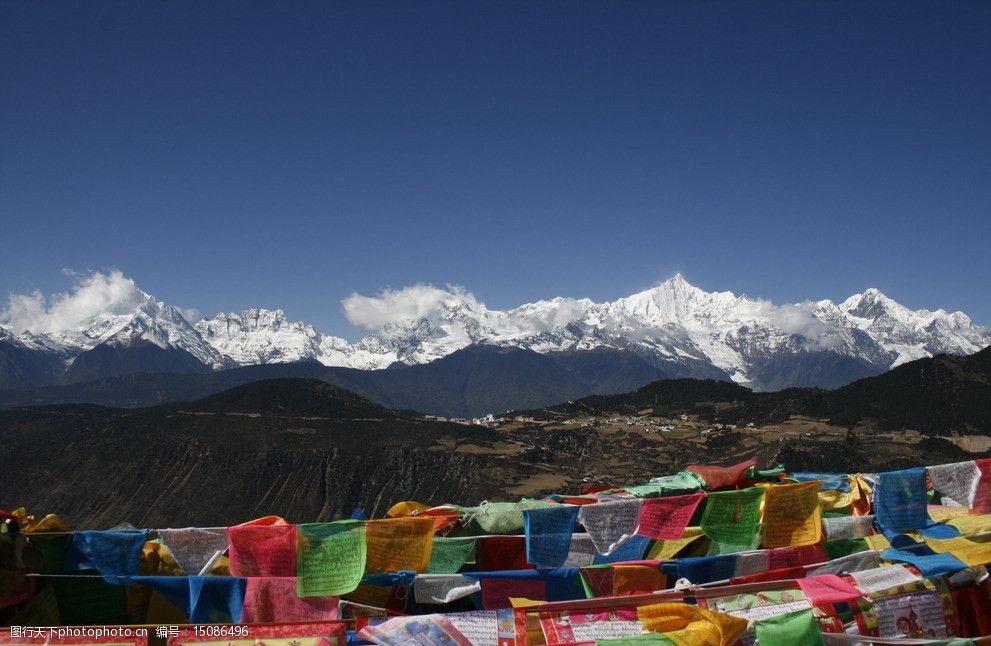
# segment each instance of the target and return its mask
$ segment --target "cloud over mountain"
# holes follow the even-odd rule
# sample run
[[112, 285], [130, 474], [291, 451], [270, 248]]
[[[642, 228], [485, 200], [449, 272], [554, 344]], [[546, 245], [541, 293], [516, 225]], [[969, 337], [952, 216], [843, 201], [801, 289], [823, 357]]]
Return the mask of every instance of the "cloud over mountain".
[[147, 297], [132, 280], [118, 270], [113, 270], [108, 273], [94, 272], [87, 275], [76, 275], [76, 282], [71, 290], [51, 295], [47, 300], [39, 290], [28, 294], [9, 294], [6, 308], [0, 309], [0, 320], [17, 332], [28, 331], [34, 333], [56, 333], [79, 328], [95, 317], [106, 314], [123, 314], [135, 308]]
[[460, 286], [447, 286], [446, 290], [427, 284], [416, 284], [399, 289], [384, 288], [375, 296], [366, 296], [356, 293], [352, 293], [340, 302], [348, 320], [353, 324], [369, 330], [378, 331], [390, 324], [415, 320], [429, 316], [443, 303], [453, 301], [466, 301], [484, 309], [484, 304], [479, 302], [473, 295]]

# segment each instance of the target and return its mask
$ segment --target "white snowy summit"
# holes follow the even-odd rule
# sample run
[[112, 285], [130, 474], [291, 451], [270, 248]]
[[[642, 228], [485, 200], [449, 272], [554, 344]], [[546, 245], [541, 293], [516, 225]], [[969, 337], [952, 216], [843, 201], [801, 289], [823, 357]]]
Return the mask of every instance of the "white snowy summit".
[[201, 336], [185, 318], [179, 309], [160, 301], [138, 288], [132, 280], [116, 271], [106, 275], [95, 273], [80, 282], [73, 293], [57, 295], [47, 305], [40, 294], [10, 297], [8, 308], [0, 312], [0, 320], [14, 342], [25, 348], [57, 353], [69, 359], [101, 345], [120, 348], [149, 343], [165, 350], [176, 350], [189, 353], [200, 362], [212, 368], [226, 367], [230, 363], [209, 344]]
[[355, 342], [317, 332], [312, 326], [287, 321], [281, 310], [247, 310], [239, 315], [225, 314], [195, 324], [204, 339], [225, 357], [238, 364], [314, 359], [326, 365], [365, 369], [384, 368], [396, 363], [412, 365], [432, 361], [475, 343], [526, 348], [541, 353], [576, 351], [604, 348], [631, 351], [661, 366], [680, 365], [703, 376], [706, 366], [740, 383], [762, 387], [780, 385], [765, 372], [780, 369], [787, 359], [848, 361], [882, 371], [906, 361], [939, 353], [969, 354], [991, 344], [991, 329], [974, 325], [964, 313], [907, 309], [873, 288], [837, 304], [826, 300], [784, 306], [727, 292], [705, 292], [678, 275], [653, 288], [612, 302], [597, 303], [587, 299], [557, 298], [530, 303], [508, 310], [491, 310], [462, 289], [418, 287], [416, 308], [403, 301], [403, 290], [375, 297], [351, 296], [344, 304], [352, 320], [372, 329], [371, 334]]
[[[781, 305], [729, 292], [705, 292], [677, 275], [654, 288], [609, 302], [557, 297], [505, 310], [490, 309], [465, 290], [420, 285], [373, 296], [352, 295], [342, 302], [349, 320], [368, 329], [370, 334], [354, 342], [319, 332], [307, 323], [289, 321], [283, 310], [248, 309], [238, 313], [223, 313], [190, 326], [179, 310], [138, 289], [131, 280], [117, 274], [91, 276], [71, 295], [62, 295], [46, 306], [38, 296], [12, 298], [0, 321], [0, 343], [60, 356], [66, 361], [101, 344], [125, 348], [142, 341], [186, 352], [210, 368], [314, 360], [323, 364], [368, 370], [427, 363], [474, 344], [518, 347], [541, 353], [571, 353], [604, 349], [632, 353], [669, 375], [725, 378], [763, 390], [795, 385], [835, 385], [915, 359], [940, 353], [971, 354], [991, 344], [991, 328], [975, 325], [964, 313], [908, 309], [873, 288], [837, 303], [827, 300]], [[120, 292], [111, 298], [87, 298], [81, 307], [79, 292], [109, 287]]]

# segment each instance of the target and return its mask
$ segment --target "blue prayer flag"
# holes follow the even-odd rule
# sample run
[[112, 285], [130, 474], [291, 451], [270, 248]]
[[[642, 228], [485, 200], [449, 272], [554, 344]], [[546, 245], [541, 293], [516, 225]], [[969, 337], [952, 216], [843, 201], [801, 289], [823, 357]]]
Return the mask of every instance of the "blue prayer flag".
[[527, 562], [538, 567], [561, 567], [567, 559], [572, 537], [580, 508], [575, 505], [560, 505], [554, 507], [527, 509], [523, 510], [526, 545]]

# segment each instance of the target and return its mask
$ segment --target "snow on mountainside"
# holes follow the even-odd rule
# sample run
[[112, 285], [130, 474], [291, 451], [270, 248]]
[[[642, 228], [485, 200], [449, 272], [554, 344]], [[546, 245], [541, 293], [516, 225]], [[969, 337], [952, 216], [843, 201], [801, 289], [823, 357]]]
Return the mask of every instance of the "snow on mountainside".
[[281, 311], [249, 310], [198, 322], [196, 328], [217, 351], [238, 364], [313, 359], [328, 365], [362, 368], [385, 368], [394, 363], [423, 364], [475, 343], [522, 347], [542, 353], [609, 348], [632, 351], [658, 366], [677, 364], [687, 367], [715, 366], [741, 383], [762, 387], [754, 375], [768, 362], [816, 353], [849, 358], [882, 371], [911, 359], [938, 353], [969, 354], [991, 343], [991, 330], [974, 325], [964, 314], [910, 310], [872, 289], [836, 304], [829, 300], [782, 306], [728, 292], [705, 292], [678, 275], [651, 289], [611, 302], [597, 303], [587, 299], [556, 298], [523, 305], [509, 310], [492, 310], [461, 289], [434, 290], [428, 309], [381, 320], [370, 335], [354, 343], [315, 331], [310, 325], [288, 322]]
[[[521, 347], [544, 354], [604, 348], [632, 352], [669, 374], [689, 374], [702, 377], [729, 375], [734, 381], [757, 388], [834, 383], [839, 375], [861, 376], [882, 371], [909, 360], [940, 353], [969, 354], [991, 344], [991, 328], [976, 326], [964, 313], [907, 309], [873, 288], [837, 304], [826, 300], [784, 306], [728, 292], [705, 292], [678, 275], [653, 288], [610, 302], [598, 303], [588, 299], [552, 298], [505, 310], [493, 310], [462, 289], [419, 286], [369, 297], [354, 295], [343, 301], [350, 320], [371, 329], [369, 335], [355, 342], [319, 332], [306, 323], [290, 322], [282, 310], [250, 309], [189, 324], [179, 310], [138, 289], [130, 280], [118, 274], [98, 278], [116, 284], [123, 295], [75, 317], [70, 297], [64, 294], [46, 310], [22, 296], [27, 305], [13, 300], [0, 334], [0, 342], [55, 355], [66, 361], [102, 343], [126, 348], [143, 339], [166, 349], [183, 349], [211, 368], [315, 360], [329, 366], [374, 369], [426, 363], [476, 343]], [[833, 382], [821, 374], [835, 372]]]
[[27, 349], [61, 356], [68, 362], [80, 354], [103, 344], [119, 348], [127, 348], [141, 341], [150, 342], [164, 349], [184, 350], [206, 365], [216, 369], [227, 367], [233, 364], [205, 341], [177, 308], [162, 302], [134, 286], [133, 282], [116, 274], [97, 278], [125, 282], [126, 292], [102, 311], [81, 313], [75, 317], [37, 316], [26, 324], [18, 326], [8, 323], [6, 327], [13, 343]]

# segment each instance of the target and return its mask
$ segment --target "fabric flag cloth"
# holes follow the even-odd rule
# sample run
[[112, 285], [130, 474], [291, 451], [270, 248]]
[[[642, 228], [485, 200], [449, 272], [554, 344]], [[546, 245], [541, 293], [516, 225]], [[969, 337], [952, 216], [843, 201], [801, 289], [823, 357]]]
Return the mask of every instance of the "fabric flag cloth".
[[915, 566], [925, 578], [931, 578], [953, 573], [968, 567], [966, 563], [961, 561], [951, 554], [937, 554], [927, 549], [928, 553], [918, 553], [896, 548], [888, 548], [881, 553], [881, 558], [887, 561], [895, 561], [909, 563]]
[[147, 586], [161, 594], [165, 599], [188, 617], [190, 613], [190, 592], [189, 577], [183, 576], [134, 576], [121, 579], [120, 583], [124, 585], [137, 584]]
[[239, 577], [223, 576], [133, 576], [121, 578], [120, 583], [145, 585], [157, 591], [177, 608], [185, 613], [191, 623], [240, 623], [245, 602], [245, 594], [247, 579]]
[[862, 538], [870, 535], [875, 518], [872, 514], [864, 516], [849, 516], [822, 518], [823, 529], [827, 541], [840, 540], [847, 540], [855, 538]]
[[199, 575], [203, 569], [220, 551], [221, 555], [228, 548], [227, 528], [182, 528], [180, 529], [158, 529], [159, 538], [175, 559], [178, 564], [187, 575]]
[[798, 586], [814, 605], [820, 605], [847, 602], [862, 596], [860, 592], [840, 577], [834, 574], [824, 574], [816, 576], [809, 576], [795, 580]]
[[735, 585], [743, 583], [753, 583], [775, 581], [787, 581], [802, 578], [806, 575], [806, 571], [802, 566], [768, 569], [768, 570], [738, 577], [734, 577], [730, 579], [730, 584]]
[[964, 507], [970, 508], [974, 506], [974, 501], [981, 476], [981, 471], [975, 461], [966, 461], [955, 463], [931, 466], [927, 468], [927, 472], [936, 490], [945, 496]]
[[475, 553], [477, 540], [473, 538], [465, 539], [455, 538], [435, 537], [432, 544], [430, 559], [427, 572], [433, 574], [453, 574], [459, 571], [467, 560], [471, 559]]
[[808, 570], [807, 576], [818, 576], [826, 574], [832, 574], [851, 573], [876, 568], [880, 566], [880, 553], [873, 550], [867, 550], [860, 552], [851, 554], [831, 560], [819, 567]]
[[526, 557], [526, 543], [524, 537], [506, 536], [486, 536], [478, 539], [476, 551], [476, 570], [482, 572], [532, 569], [533, 565], [528, 563]]
[[599, 554], [595, 554], [593, 560], [593, 564], [613, 563], [631, 561], [638, 561], [643, 559], [650, 546], [651, 540], [649, 537], [635, 535], [619, 546], [607, 555]]
[[228, 553], [231, 575], [246, 577], [269, 576], [282, 577], [296, 575], [297, 525], [239, 525], [230, 527], [227, 532], [229, 544]]
[[422, 604], [446, 604], [471, 595], [481, 591], [481, 584], [479, 579], [475, 579], [459, 574], [421, 574], [416, 576], [414, 584], [414, 597], [416, 602]]
[[938, 553], [949, 553], [970, 566], [979, 566], [991, 563], [991, 544], [973, 541], [963, 537], [957, 537], [948, 539], [925, 538], [925, 542], [932, 550]]
[[593, 564], [596, 553], [594, 545], [591, 538], [588, 534], [576, 534], [572, 535], [567, 557], [563, 567], [585, 567]]
[[820, 542], [822, 533], [821, 510], [818, 498], [819, 481], [812, 481], [801, 483], [768, 487], [764, 493], [763, 531], [763, 545], [768, 548], [812, 545]]
[[981, 473], [981, 475], [975, 493], [972, 508], [974, 512], [982, 514], [991, 513], [991, 458], [985, 458], [974, 461]]
[[466, 572], [465, 576], [481, 580], [483, 605], [486, 610], [511, 607], [510, 598], [525, 598], [534, 600], [561, 601], [581, 599], [586, 598], [577, 568], [538, 569], [495, 572]]
[[877, 525], [891, 542], [900, 532], [917, 530], [926, 535], [941, 538], [949, 538], [960, 534], [953, 526], [936, 525], [928, 515], [927, 510], [925, 467], [918, 467], [899, 471], [879, 473], [879, 482], [874, 491], [874, 508]]
[[767, 550], [769, 561], [769, 567], [773, 569], [785, 567], [800, 566], [821, 563], [829, 560], [828, 555], [824, 548], [821, 544], [807, 546], [795, 547], [775, 548]]
[[299, 524], [298, 541], [297, 585], [297, 596], [302, 597], [317, 597], [336, 596], [352, 592], [360, 583], [366, 567], [366, 533], [364, 521], [349, 520], [329, 523]]
[[[674, 644], [678, 646], [727, 646], [736, 642], [746, 629], [748, 624], [747, 620], [684, 603], [671, 602], [640, 606], [637, 610], [637, 616], [643, 624], [644, 628], [654, 633], [661, 633]], [[780, 642], [767, 641], [766, 644], [775, 644]]]
[[644, 501], [639, 498], [627, 498], [580, 506], [579, 521], [591, 538], [596, 549], [600, 554], [608, 555], [620, 545], [636, 534], [640, 513]]
[[469, 510], [474, 512], [474, 520], [486, 534], [515, 534], [523, 531], [524, 518], [522, 510], [552, 506], [556, 503], [548, 503], [544, 501], [524, 500], [519, 503], [498, 503], [483, 502], [478, 508]]
[[589, 598], [612, 596], [614, 592], [615, 572], [615, 568], [610, 565], [600, 565], [596, 566], [586, 567], [580, 569], [580, 575], [586, 590], [586, 593]]
[[901, 564], [887, 566], [850, 572], [850, 576], [854, 581], [857, 587], [862, 593], [869, 594], [917, 582], [921, 580], [919, 576], [913, 573]]
[[708, 583], [718, 581], [729, 580], [735, 576], [737, 559], [737, 554], [700, 557], [691, 557], [681, 558], [675, 561], [662, 564], [662, 571], [669, 575], [673, 574], [678, 578], [684, 578], [694, 584]]
[[804, 646], [813, 646], [823, 644], [822, 634], [811, 609], [805, 609], [764, 619], [756, 623], [756, 634], [758, 643], [771, 645], [778, 644], [800, 644]]
[[867, 543], [866, 538], [859, 538], [857, 539], [831, 541], [824, 541], [821, 545], [830, 560], [871, 549]]
[[752, 459], [729, 467], [694, 465], [687, 466], [687, 470], [699, 475], [705, 482], [709, 491], [736, 486], [742, 482], [750, 469], [756, 467], [756, 459]]
[[625, 487], [624, 491], [641, 498], [662, 497], [686, 494], [697, 492], [704, 488], [706, 484], [704, 479], [696, 473], [686, 470], [673, 475], [653, 478], [646, 484]]
[[743, 577], [765, 571], [769, 569], [769, 556], [766, 550], [754, 550], [756, 551], [740, 552], [737, 556], [734, 577]]
[[189, 576], [189, 623], [241, 623], [247, 579], [231, 576]]
[[631, 564], [620, 564], [610, 566], [614, 573], [612, 595], [627, 595], [648, 593], [665, 588], [667, 578], [660, 570], [659, 565]]
[[420, 572], [426, 572], [429, 563], [435, 529], [434, 519], [430, 517], [407, 517], [391, 519], [374, 520], [366, 522], [366, 573], [393, 572], [404, 570]]
[[296, 577], [248, 578], [244, 597], [242, 621], [248, 623], [299, 621], [315, 621], [334, 620], [338, 619], [339, 596], [325, 596], [301, 598], [297, 596], [298, 583]]
[[676, 540], [681, 538], [705, 494], [700, 492], [694, 494], [657, 498], [651, 498], [644, 501], [640, 516], [638, 534], [654, 539], [669, 540]]
[[148, 540], [148, 530], [121, 530], [117, 531], [80, 531], [74, 533], [71, 545], [66, 556], [64, 567], [67, 571], [89, 569], [96, 569], [110, 582], [115, 577], [137, 575], [140, 565], [143, 545]]
[[758, 544], [760, 538], [757, 526], [760, 518], [760, 508], [764, 493], [762, 489], [755, 487], [741, 490], [710, 493], [706, 500], [706, 505], [701, 521], [702, 530], [711, 541], [710, 554], [714, 555], [751, 550]]
[[21, 604], [30, 600], [35, 596], [36, 588], [36, 577], [27, 577], [28, 570], [24, 569], [19, 571], [0, 570], [0, 608]]
[[571, 505], [558, 505], [554, 507], [524, 510], [525, 541], [527, 562], [538, 567], [562, 567], [566, 561], [580, 507]]
[[819, 481], [819, 490], [829, 490], [840, 491], [845, 493], [852, 491], [848, 474], [817, 472], [792, 472], [792, 477], [800, 482]]
[[672, 559], [681, 553], [688, 550], [690, 546], [699, 545], [706, 539], [700, 527], [687, 527], [682, 538], [677, 540], [657, 540], [652, 543], [645, 557], [652, 560], [664, 561]]

